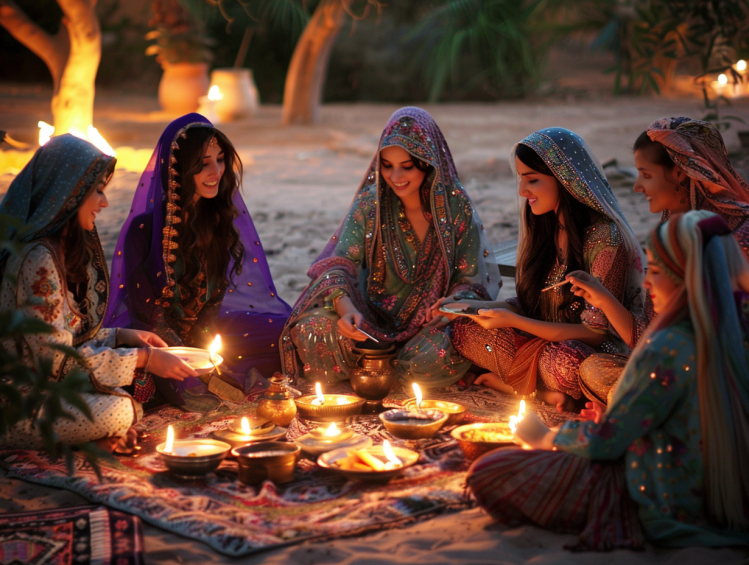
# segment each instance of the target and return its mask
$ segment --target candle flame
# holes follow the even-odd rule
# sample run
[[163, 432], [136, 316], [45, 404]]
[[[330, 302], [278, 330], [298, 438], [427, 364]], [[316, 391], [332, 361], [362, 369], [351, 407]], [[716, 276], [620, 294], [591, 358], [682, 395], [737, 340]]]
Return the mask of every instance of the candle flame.
[[315, 393], [317, 397], [317, 399], [321, 404], [325, 402], [325, 398], [322, 393], [321, 385], [318, 381], [315, 384]]
[[521, 400], [517, 416], [510, 416], [509, 426], [514, 435], [515, 434], [517, 426], [524, 416], [526, 411], [526, 405], [524, 400]]
[[222, 347], [222, 342], [221, 337], [218, 333], [209, 347], [209, 352], [211, 356], [212, 356], [220, 351]]
[[327, 437], [333, 437], [339, 435], [341, 433], [334, 422], [332, 422], [325, 432], [324, 435]]
[[416, 402], [417, 409], [420, 409], [423, 398], [422, 393], [418, 384], [414, 382], [412, 386], [415, 394]]
[[241, 422], [241, 429], [243, 434], [246, 435], [250, 435], [251, 430], [250, 429], [249, 421], [246, 417], [242, 417]]
[[43, 121], [39, 121], [38, 126], [40, 130], [39, 133], [39, 145], [42, 146], [48, 142], [54, 133], [55, 127]]
[[382, 445], [383, 451], [388, 461], [396, 465], [401, 465], [402, 463], [400, 459], [396, 456], [393, 450], [389, 441], [385, 439]]
[[718, 77], [718, 80], [719, 84], [723, 86], [727, 84], [728, 80], [727, 76], [725, 74], [721, 73]]
[[739, 60], [736, 64], [736, 69], [740, 72], [744, 72], [747, 68], [747, 62], [744, 60]]
[[174, 430], [172, 425], [168, 425], [167, 435], [164, 452], [168, 453], [172, 453], [173, 449], [174, 439]]
[[222, 99], [223, 95], [220, 91], [218, 85], [214, 85], [210, 87], [208, 94], [208, 99], [212, 101], [218, 101]]

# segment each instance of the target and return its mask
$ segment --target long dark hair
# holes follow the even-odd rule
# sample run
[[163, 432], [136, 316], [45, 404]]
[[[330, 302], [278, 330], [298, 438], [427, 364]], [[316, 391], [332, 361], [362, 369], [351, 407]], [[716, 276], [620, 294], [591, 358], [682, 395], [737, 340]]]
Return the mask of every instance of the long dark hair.
[[[584, 264], [583, 253], [584, 237], [585, 229], [591, 224], [591, 209], [573, 197], [558, 180], [559, 203], [556, 214], [553, 210], [541, 215], [534, 215], [527, 203], [524, 211], [527, 234], [519, 255], [521, 262], [517, 271], [523, 274], [516, 287], [518, 299], [526, 315], [536, 319], [542, 319], [541, 302], [542, 293], [541, 289], [545, 286], [547, 277], [557, 258], [556, 235], [560, 227], [559, 217], [563, 217], [567, 234], [567, 272], [582, 269]], [[516, 152], [516, 157], [527, 166], [543, 175], [554, 176], [552, 171], [535, 151], [526, 145], [518, 144]], [[571, 293], [568, 286], [563, 286], [564, 298], [558, 310], [568, 319], [569, 307], [573, 302], [583, 302], [580, 298]]]
[[633, 147], [633, 152], [639, 150], [646, 154], [648, 160], [669, 170], [674, 169], [675, 163], [662, 143], [651, 140], [646, 131], [643, 131], [636, 140]]
[[[228, 284], [227, 270], [231, 259], [235, 260], [230, 277], [241, 272], [244, 249], [234, 222], [239, 212], [231, 200], [241, 185], [243, 170], [241, 161], [233, 145], [223, 133], [213, 128], [193, 127], [186, 130], [186, 138], [178, 140], [179, 149], [175, 149], [174, 155], [177, 160], [174, 167], [178, 174], [177, 180], [180, 185], [180, 200], [182, 223], [177, 227], [178, 235], [176, 239], [184, 268], [177, 281], [180, 285], [181, 300], [189, 300], [194, 296], [197, 280], [201, 272], [201, 263], [205, 262], [207, 278], [223, 290]], [[225, 168], [219, 184], [218, 194], [213, 198], [201, 198], [194, 202], [195, 188], [194, 176], [202, 170], [203, 160], [209, 142], [214, 136], [224, 153]]]

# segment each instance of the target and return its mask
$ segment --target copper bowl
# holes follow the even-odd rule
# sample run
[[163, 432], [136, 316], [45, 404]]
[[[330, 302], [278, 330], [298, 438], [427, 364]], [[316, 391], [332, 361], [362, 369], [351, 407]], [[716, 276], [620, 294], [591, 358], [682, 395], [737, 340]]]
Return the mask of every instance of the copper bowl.
[[392, 409], [380, 414], [379, 417], [387, 429], [394, 437], [402, 439], [422, 439], [431, 438], [444, 425], [448, 418], [448, 415], [438, 410], [414, 410]]
[[175, 440], [171, 453], [165, 451], [166, 442], [159, 444], [156, 448], [169, 471], [179, 478], [195, 479], [215, 470], [230, 451], [231, 447], [228, 443], [210, 439], [194, 439], [190, 440]]
[[[306, 395], [295, 399], [298, 414], [301, 418], [318, 421], [341, 421], [348, 417], [356, 415], [360, 413], [366, 400], [352, 395], [330, 394], [324, 394], [326, 402], [320, 406], [311, 404], [317, 398], [316, 395]], [[348, 401], [346, 404], [338, 404], [339, 397]]]
[[265, 479], [277, 484], [288, 483], [294, 479], [295, 466], [300, 456], [300, 447], [293, 443], [271, 441], [271, 442], [257, 443], [235, 448], [231, 452], [237, 459], [239, 466], [238, 475], [241, 482], [252, 485], [261, 484]]
[[509, 428], [508, 423], [498, 423], [477, 423], [461, 426], [452, 430], [451, 435], [457, 441], [468, 460], [473, 460], [486, 453], [498, 448], [517, 445], [514, 440], [514, 435]]
[[[448, 415], [447, 422], [443, 425], [448, 426], [458, 425], [464, 419], [466, 412], [466, 407], [458, 403], [447, 401], [430, 399], [421, 401], [421, 408], [426, 410], [433, 409], [440, 411]], [[404, 407], [410, 410], [416, 410], [416, 399], [411, 399], [405, 403]]]

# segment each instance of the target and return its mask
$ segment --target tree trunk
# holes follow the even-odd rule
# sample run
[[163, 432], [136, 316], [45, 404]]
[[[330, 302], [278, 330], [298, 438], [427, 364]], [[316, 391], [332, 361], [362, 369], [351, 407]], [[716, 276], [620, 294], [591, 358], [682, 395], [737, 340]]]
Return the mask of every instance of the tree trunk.
[[12, 0], [0, 0], [0, 24], [7, 29], [12, 36], [42, 59], [50, 71], [53, 81], [52, 111], [56, 135], [76, 129], [85, 134], [93, 121], [93, 110], [95, 90], [95, 80], [101, 56], [101, 35], [99, 23], [95, 13], [96, 0], [56, 0], [64, 13], [59, 32], [52, 37], [28, 18]]
[[285, 84], [282, 125], [297, 124], [309, 124], [318, 123], [319, 111], [330, 53], [336, 37], [342, 25], [346, 8], [351, 4], [353, 0], [322, 0], [304, 30], [296, 46], [287, 75]]

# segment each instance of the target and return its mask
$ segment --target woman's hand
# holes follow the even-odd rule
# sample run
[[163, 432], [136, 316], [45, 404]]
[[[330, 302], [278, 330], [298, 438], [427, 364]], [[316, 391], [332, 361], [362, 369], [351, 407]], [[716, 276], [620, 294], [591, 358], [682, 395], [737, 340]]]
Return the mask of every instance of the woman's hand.
[[477, 324], [486, 329], [493, 329], [509, 327], [514, 327], [518, 316], [515, 312], [504, 308], [496, 308], [492, 309], [480, 309], [477, 316], [468, 316]]
[[472, 299], [461, 299], [457, 298], [453, 295], [445, 297], [438, 300], [431, 306], [427, 312], [426, 317], [427, 322], [429, 322], [436, 318], [444, 317], [451, 321], [459, 316], [457, 315], [440, 311], [439, 308], [444, 305], [449, 304], [455, 308], [461, 308], [474, 307], [477, 309], [484, 307], [488, 304], [486, 301]]
[[528, 411], [518, 424], [514, 435], [523, 442], [533, 448], [538, 449], [553, 450], [553, 442], [557, 432], [549, 429], [533, 411]]
[[604, 308], [607, 303], [611, 300], [616, 300], [614, 296], [609, 292], [597, 278], [584, 271], [578, 270], [567, 274], [566, 279], [572, 283], [571, 292], [577, 296], [582, 298], [595, 308]]
[[360, 326], [364, 319], [362, 314], [356, 310], [346, 312], [343, 316], [341, 316], [337, 323], [338, 332], [345, 337], [358, 341], [363, 341], [368, 338], [358, 330], [355, 326]]
[[117, 329], [117, 341], [116, 346], [123, 345], [123, 346], [136, 348], [141, 347], [167, 347], [167, 343], [155, 333], [147, 331], [124, 328]]
[[480, 375], [474, 380], [472, 384], [477, 385], [481, 385], [497, 390], [504, 392], [508, 385], [506, 385], [503, 379], [498, 375], [494, 373], [485, 373]]
[[194, 377], [199, 376], [193, 368], [178, 357], [164, 350], [157, 348], [153, 348], [150, 353], [150, 357], [147, 368], [149, 372], [161, 377], [181, 381], [188, 377]]
[[581, 417], [586, 420], [592, 420], [595, 424], [599, 424], [601, 420], [602, 416], [605, 412], [606, 408], [603, 404], [593, 401], [589, 401], [591, 402], [586, 402], [585, 407], [580, 413]]

